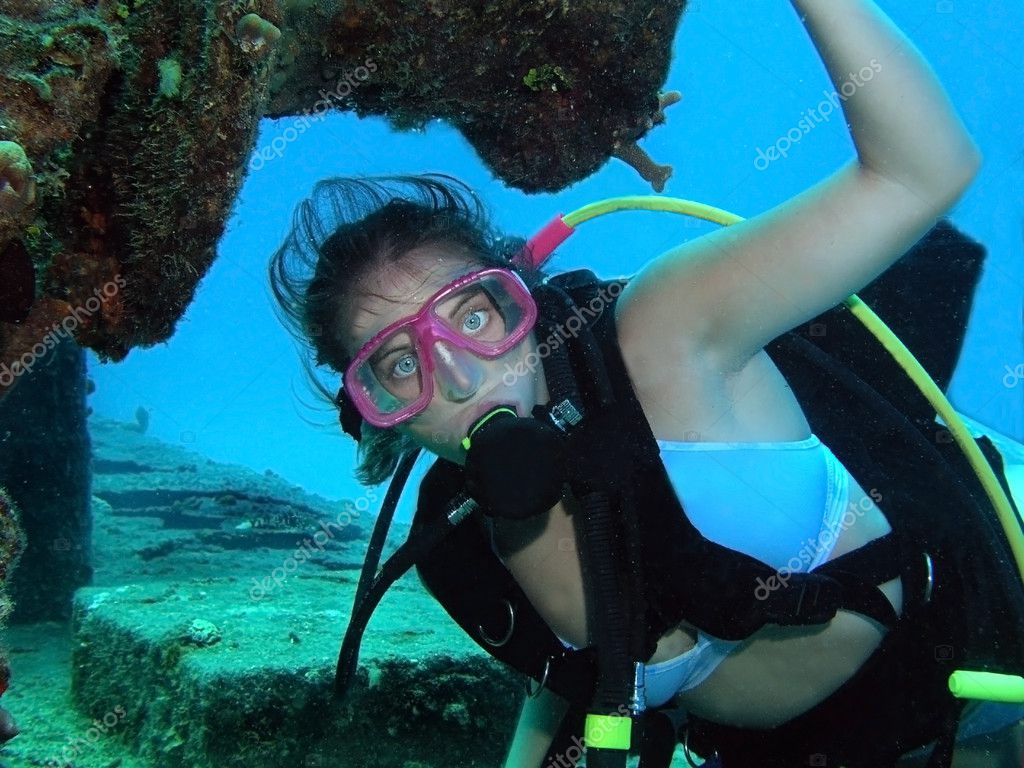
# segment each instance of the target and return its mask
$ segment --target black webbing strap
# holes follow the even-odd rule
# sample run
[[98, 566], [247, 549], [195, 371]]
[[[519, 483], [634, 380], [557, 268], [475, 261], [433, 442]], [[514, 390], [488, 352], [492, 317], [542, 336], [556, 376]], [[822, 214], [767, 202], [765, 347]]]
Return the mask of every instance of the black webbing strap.
[[892, 605], [877, 586], [901, 575], [904, 564], [905, 551], [895, 534], [890, 532], [857, 549], [840, 556], [816, 568], [813, 572], [834, 578], [843, 587], [840, 608], [856, 612], [869, 617], [891, 629], [895, 626], [898, 618]]

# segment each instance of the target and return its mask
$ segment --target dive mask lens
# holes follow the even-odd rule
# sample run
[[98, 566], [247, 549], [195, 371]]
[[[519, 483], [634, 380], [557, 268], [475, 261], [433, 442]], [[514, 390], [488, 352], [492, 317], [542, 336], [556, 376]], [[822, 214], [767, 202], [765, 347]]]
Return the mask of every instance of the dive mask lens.
[[486, 358], [493, 358], [505, 353], [528, 333], [536, 319], [536, 308], [532, 298], [519, 280], [511, 273], [501, 270], [489, 270], [478, 275], [477, 279], [453, 290], [433, 303], [430, 308], [434, 338], [441, 338]]
[[518, 276], [508, 270], [493, 268], [461, 277], [434, 295], [417, 314], [399, 321], [383, 331], [363, 347], [345, 374], [345, 386], [356, 406], [369, 423], [379, 427], [394, 426], [424, 410], [433, 398], [434, 372], [453, 364], [454, 357], [439, 355], [436, 346], [450, 345], [484, 359], [494, 359], [508, 352], [528, 334], [536, 321], [537, 309], [532, 297]]
[[360, 412], [373, 426], [386, 427], [399, 423], [426, 407], [429, 402], [421, 353], [415, 342], [415, 336], [411, 328], [403, 327], [379, 338], [372, 349], [367, 349], [365, 358], [357, 361], [349, 369], [345, 377], [346, 388]]

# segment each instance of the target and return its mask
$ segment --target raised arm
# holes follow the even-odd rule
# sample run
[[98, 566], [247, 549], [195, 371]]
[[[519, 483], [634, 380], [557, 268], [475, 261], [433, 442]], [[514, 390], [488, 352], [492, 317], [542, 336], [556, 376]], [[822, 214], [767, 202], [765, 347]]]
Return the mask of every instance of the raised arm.
[[858, 77], [861, 83], [843, 107], [861, 167], [918, 192], [922, 200], [952, 203], [980, 164], [980, 155], [931, 68], [910, 41], [874, 3], [864, 0], [791, 0], [821, 56], [835, 87], [841, 91]]
[[843, 107], [858, 157], [830, 177], [774, 209], [681, 246], [648, 263], [622, 294], [616, 310], [621, 333], [640, 360], [701, 354], [725, 371], [739, 369], [772, 339], [833, 306], [872, 281], [903, 254], [954, 204], [977, 173], [981, 157], [933, 72], [915, 48], [874, 3], [867, 0], [791, 0], [820, 54], [837, 91], [846, 97]]

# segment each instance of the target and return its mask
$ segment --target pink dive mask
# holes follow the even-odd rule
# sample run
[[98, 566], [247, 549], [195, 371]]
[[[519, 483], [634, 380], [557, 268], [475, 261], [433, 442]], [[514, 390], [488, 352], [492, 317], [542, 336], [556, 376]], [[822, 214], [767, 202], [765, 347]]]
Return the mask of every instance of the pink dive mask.
[[364, 419], [378, 428], [392, 427], [422, 412], [433, 400], [435, 380], [453, 398], [469, 396], [479, 387], [486, 373], [479, 365], [479, 358], [494, 359], [508, 352], [530, 332], [537, 318], [536, 304], [522, 280], [512, 271], [500, 268], [489, 268], [460, 277], [434, 294], [417, 313], [393, 323], [378, 333], [361, 348], [344, 374], [344, 389]]

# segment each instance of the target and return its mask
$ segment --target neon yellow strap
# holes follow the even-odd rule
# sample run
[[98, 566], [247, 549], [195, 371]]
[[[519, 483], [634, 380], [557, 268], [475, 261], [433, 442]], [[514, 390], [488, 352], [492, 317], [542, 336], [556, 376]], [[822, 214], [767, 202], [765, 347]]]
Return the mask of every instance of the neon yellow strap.
[[[964, 453], [978, 477], [997, 514], [1009, 543], [1020, 575], [1024, 580], [1024, 532], [1011, 504], [988, 462], [971, 436], [967, 428], [948, 400], [929, 375], [891, 330], [854, 294], [844, 301], [853, 313], [891, 354], [944, 420], [958, 445]], [[627, 196], [607, 199], [583, 207], [562, 217], [567, 226], [574, 227], [583, 222], [611, 212], [636, 209], [679, 213], [728, 226], [744, 219], [735, 214], [703, 204], [681, 199], [656, 196]]]
[[977, 671], [957, 670], [950, 675], [948, 683], [950, 690], [954, 697], [1012, 703], [1024, 703], [1024, 677], [1014, 675]]
[[617, 715], [600, 715], [589, 713], [585, 717], [584, 732], [584, 741], [587, 747], [593, 747], [603, 749], [611, 749], [626, 750], [630, 749], [632, 719], [628, 717]]

